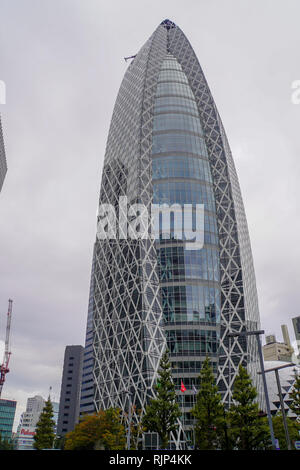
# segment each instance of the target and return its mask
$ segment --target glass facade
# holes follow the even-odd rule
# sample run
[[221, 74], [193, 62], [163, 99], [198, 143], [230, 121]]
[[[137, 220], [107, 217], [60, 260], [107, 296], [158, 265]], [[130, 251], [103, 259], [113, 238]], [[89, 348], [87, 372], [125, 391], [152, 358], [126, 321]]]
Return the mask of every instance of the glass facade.
[[[172, 367], [174, 381], [185, 427], [190, 423], [191, 419], [187, 419], [186, 414], [193, 405], [195, 397], [194, 389], [197, 384], [202, 360], [208, 355], [216, 365], [219, 344], [220, 300], [219, 239], [218, 241], [215, 201], [208, 155], [196, 101], [186, 76], [176, 58], [169, 54], [161, 64], [154, 104], [152, 162], [153, 198], [154, 204], [180, 204], [183, 209], [183, 204], [204, 204], [205, 217], [204, 222], [205, 244], [201, 250], [188, 250], [182, 240], [157, 240], [157, 252], [164, 328], [172, 365], [179, 360], [188, 363], [188, 358], [193, 357], [193, 368], [184, 370]], [[184, 397], [180, 391], [181, 381], [186, 386]]]
[[[79, 411], [80, 417], [86, 414], [91, 414], [95, 412], [94, 397], [94, 392], [93, 367], [94, 363], [93, 358], [93, 316], [94, 306], [93, 302], [94, 296], [93, 284], [94, 274], [94, 260], [92, 266], [89, 299], [87, 322], [86, 330], [85, 345], [83, 356], [82, 373], [81, 381], [80, 400], [80, 407]], [[94, 259], [94, 251], [93, 253], [93, 261]]]
[[166, 285], [162, 279], [161, 291], [162, 305], [165, 325], [180, 324], [200, 324], [215, 325], [220, 322], [220, 292], [219, 288], [209, 287], [203, 285], [198, 281], [196, 285], [185, 283], [185, 285]]
[[[129, 65], [121, 85], [112, 116], [105, 156], [99, 202], [113, 204], [118, 218], [123, 210], [118, 206], [119, 197], [127, 196], [128, 204], [141, 203], [149, 211], [152, 205], [169, 205], [200, 204], [204, 205], [204, 247], [191, 249], [184, 238], [175, 238], [175, 212], [171, 218], [171, 236], [167, 238], [162, 230], [157, 238], [96, 240], [93, 259], [92, 289], [89, 314], [89, 347], [93, 352], [94, 405], [96, 409], [118, 406], [125, 410], [128, 405], [128, 391], [134, 405], [143, 412], [149, 400], [153, 397], [159, 363], [163, 351], [167, 345], [171, 354], [173, 377], [182, 411], [182, 427], [187, 430], [191, 420], [190, 413], [201, 365], [207, 355], [211, 356], [219, 388], [225, 403], [230, 403], [233, 383], [240, 364], [246, 365], [255, 383], [259, 385], [257, 353], [255, 338], [236, 338], [230, 343], [227, 332], [259, 329], [259, 315], [254, 270], [246, 219], [236, 171], [222, 122], [200, 65], [190, 44], [178, 26], [166, 19], [155, 31]], [[179, 388], [182, 380], [187, 390], [183, 395]]]
[[209, 183], [213, 183], [212, 182], [209, 166], [207, 159], [197, 158], [191, 157], [187, 158], [184, 156], [177, 156], [171, 155], [163, 157], [156, 157], [153, 154], [152, 169], [152, 180], [168, 178], [187, 178], [192, 180], [194, 179]]
[[153, 153], [158, 154], [168, 152], [175, 152], [179, 154], [183, 152], [187, 154], [193, 154], [206, 156], [206, 149], [204, 141], [202, 137], [196, 135], [178, 132], [171, 132], [162, 134], [158, 134], [154, 137], [153, 142]]
[[0, 430], [1, 438], [4, 439], [9, 439], [9, 441], [12, 437], [12, 432], [15, 415], [16, 407], [17, 402], [15, 401], [10, 400], [0, 399]]

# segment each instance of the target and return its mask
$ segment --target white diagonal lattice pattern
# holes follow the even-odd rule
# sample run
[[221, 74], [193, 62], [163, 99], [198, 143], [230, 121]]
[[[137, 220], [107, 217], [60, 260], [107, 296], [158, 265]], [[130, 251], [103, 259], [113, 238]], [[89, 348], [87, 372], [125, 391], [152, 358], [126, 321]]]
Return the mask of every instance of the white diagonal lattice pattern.
[[[254, 340], [234, 339], [230, 345], [226, 333], [233, 331], [251, 330], [259, 328], [259, 316], [255, 281], [250, 244], [245, 214], [234, 164], [222, 124], [200, 65], [187, 39], [178, 27], [160, 25], [135, 58], [126, 71], [116, 102], [110, 128], [105, 158], [99, 202], [114, 204], [118, 216], [118, 200], [120, 196], [127, 196], [129, 205], [135, 202], [143, 203], [149, 209], [153, 196], [151, 157], [154, 108], [154, 100], [161, 64], [169, 51], [178, 61], [187, 78], [196, 100], [206, 143], [212, 176], [218, 226], [221, 278], [221, 333], [218, 378], [218, 382], [225, 401], [229, 401], [233, 382], [239, 362], [247, 366], [256, 382], [257, 360], [256, 346]], [[126, 391], [130, 391], [134, 405], [143, 411], [153, 392], [159, 361], [166, 344], [161, 305], [156, 246], [154, 240], [97, 240], [95, 245], [93, 279], [93, 332], [95, 403], [96, 409], [117, 406], [125, 409]]]

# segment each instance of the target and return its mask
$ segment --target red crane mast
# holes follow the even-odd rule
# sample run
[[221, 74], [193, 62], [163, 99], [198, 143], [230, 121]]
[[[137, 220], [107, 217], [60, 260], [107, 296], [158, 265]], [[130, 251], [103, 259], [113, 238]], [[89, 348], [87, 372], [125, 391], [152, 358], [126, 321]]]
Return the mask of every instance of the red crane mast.
[[6, 375], [9, 371], [9, 362], [11, 354], [9, 345], [10, 337], [11, 320], [12, 312], [12, 304], [13, 302], [10, 298], [9, 301], [7, 316], [6, 334], [5, 341], [5, 348], [3, 357], [3, 361], [0, 367], [0, 397], [1, 399], [1, 395], [6, 376]]

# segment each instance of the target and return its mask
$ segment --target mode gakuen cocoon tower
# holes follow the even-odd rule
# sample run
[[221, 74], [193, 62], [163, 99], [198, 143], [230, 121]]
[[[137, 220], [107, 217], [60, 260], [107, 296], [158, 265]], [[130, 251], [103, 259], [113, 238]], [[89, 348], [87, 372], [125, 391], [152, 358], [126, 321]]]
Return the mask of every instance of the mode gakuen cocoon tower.
[[[153, 396], [160, 359], [166, 345], [169, 351], [173, 377], [182, 411], [182, 427], [188, 430], [191, 423], [189, 411], [193, 405], [201, 365], [206, 356], [210, 357], [216, 374], [218, 386], [225, 403], [230, 402], [233, 384], [239, 364], [246, 366], [258, 386], [258, 361], [255, 337], [238, 337], [227, 339], [228, 332], [259, 330], [259, 313], [255, 278], [248, 229], [237, 174], [223, 126], [208, 85], [198, 60], [189, 42], [179, 27], [169, 20], [165, 20], [157, 28], [128, 66], [115, 103], [106, 149], [99, 203], [113, 205], [116, 215], [120, 216], [120, 197], [126, 197], [128, 206], [138, 203], [150, 211], [153, 204], [204, 205], [204, 246], [198, 249], [191, 249], [191, 243], [173, 236], [166, 238], [160, 235], [156, 237], [96, 239], [94, 250], [88, 335], [93, 337], [93, 369], [94, 405], [96, 409], [117, 406], [127, 410], [129, 393], [132, 405], [143, 412], [148, 401]], [[180, 390], [182, 382], [186, 390], [183, 394]]]

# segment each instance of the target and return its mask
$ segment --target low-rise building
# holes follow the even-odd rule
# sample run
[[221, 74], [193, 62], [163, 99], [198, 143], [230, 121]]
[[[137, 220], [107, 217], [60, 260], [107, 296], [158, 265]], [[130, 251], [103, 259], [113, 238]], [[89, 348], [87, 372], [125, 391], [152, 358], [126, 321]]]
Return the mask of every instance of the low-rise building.
[[265, 361], [275, 361], [292, 362], [294, 350], [291, 345], [289, 337], [288, 330], [286, 325], [282, 325], [281, 327], [283, 335], [284, 342], [278, 342], [275, 335], [270, 335], [266, 336], [266, 343], [263, 347], [263, 353]]
[[[289, 395], [292, 391], [295, 380], [295, 374], [300, 375], [300, 367], [296, 365], [293, 365], [290, 367], [283, 368], [278, 371], [285, 411], [287, 416], [292, 418], [296, 418], [296, 415], [290, 410], [289, 405], [291, 404], [291, 400]], [[278, 389], [275, 372], [268, 372], [266, 375], [267, 386], [270, 403], [270, 410], [272, 415], [276, 415], [277, 413], [281, 411], [280, 398], [279, 399]], [[277, 360], [275, 361], [264, 361], [264, 366], [265, 370], [271, 369], [277, 367], [286, 365], [286, 362], [277, 361]]]

